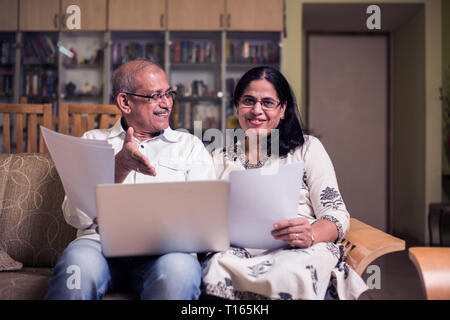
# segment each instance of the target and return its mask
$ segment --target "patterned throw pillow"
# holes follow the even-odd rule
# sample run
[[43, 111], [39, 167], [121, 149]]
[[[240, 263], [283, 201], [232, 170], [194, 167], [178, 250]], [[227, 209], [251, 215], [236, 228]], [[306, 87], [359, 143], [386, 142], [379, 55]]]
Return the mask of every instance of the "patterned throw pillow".
[[11, 271], [20, 270], [22, 267], [22, 263], [18, 262], [13, 259], [0, 247], [0, 271]]
[[53, 267], [58, 257], [70, 241], [75, 238], [76, 230], [67, 224], [64, 219], [61, 208], [64, 197], [64, 190], [53, 161], [48, 153], [25, 153], [8, 155], [0, 154], [0, 244], [12, 259], [19, 261], [26, 267]]

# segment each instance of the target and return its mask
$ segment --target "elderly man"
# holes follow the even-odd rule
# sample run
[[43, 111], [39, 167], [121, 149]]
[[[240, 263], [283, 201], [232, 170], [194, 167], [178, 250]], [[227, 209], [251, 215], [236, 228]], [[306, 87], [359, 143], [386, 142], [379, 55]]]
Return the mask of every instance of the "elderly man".
[[[164, 71], [159, 66], [144, 60], [135, 60], [124, 64], [114, 72], [112, 83], [112, 92], [116, 103], [122, 112], [122, 118], [111, 129], [87, 131], [83, 138], [107, 140], [115, 149], [115, 183], [141, 183], [216, 179], [211, 158], [200, 140], [192, 135], [172, 130], [169, 126], [169, 118], [176, 92], [170, 87]], [[55, 267], [46, 299], [102, 299], [105, 293], [125, 284], [143, 299], [197, 299], [200, 294], [201, 268], [196, 258], [188, 253], [171, 253], [160, 256], [128, 257], [124, 258], [105, 258], [102, 253], [96, 222], [74, 207], [65, 199], [62, 207], [67, 222], [78, 230], [78, 237], [64, 250]], [[74, 271], [79, 272], [80, 282], [72, 281]]]

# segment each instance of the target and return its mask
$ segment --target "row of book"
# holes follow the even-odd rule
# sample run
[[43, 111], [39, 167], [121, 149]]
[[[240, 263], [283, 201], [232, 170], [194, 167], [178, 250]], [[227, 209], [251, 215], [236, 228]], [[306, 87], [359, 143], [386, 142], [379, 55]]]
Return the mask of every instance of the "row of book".
[[23, 87], [24, 85], [23, 91], [25, 96], [56, 97], [57, 89], [57, 72], [53, 70], [39, 70], [35, 71], [31, 71], [25, 72], [24, 80]]
[[172, 112], [171, 117], [171, 127], [176, 129], [178, 128], [182, 128], [190, 130], [194, 130], [194, 121], [201, 121], [203, 129], [217, 128], [218, 130], [220, 127], [220, 106], [209, 102], [205, 102], [179, 101], [175, 101]]
[[7, 72], [4, 72], [0, 71], [0, 97], [7, 97], [12, 96], [13, 92], [13, 75]]
[[171, 61], [174, 63], [220, 63], [220, 50], [218, 44], [210, 41], [174, 41], [171, 50]]
[[57, 50], [56, 45], [50, 37], [46, 35], [36, 35], [24, 41], [24, 45], [23, 64], [53, 64], [56, 62]]
[[112, 63], [114, 68], [116, 68], [125, 62], [137, 59], [146, 59], [154, 62], [163, 67], [164, 55], [164, 44], [162, 43], [149, 42], [144, 44], [136, 42], [126, 43], [118, 42], [114, 42], [111, 49], [112, 51]]
[[14, 64], [15, 62], [15, 52], [14, 43], [13, 43], [9, 41], [0, 41], [0, 64]]
[[268, 41], [247, 41], [235, 40], [227, 39], [226, 46], [226, 58], [227, 62], [236, 63], [279, 63], [280, 59], [280, 52], [278, 44]]

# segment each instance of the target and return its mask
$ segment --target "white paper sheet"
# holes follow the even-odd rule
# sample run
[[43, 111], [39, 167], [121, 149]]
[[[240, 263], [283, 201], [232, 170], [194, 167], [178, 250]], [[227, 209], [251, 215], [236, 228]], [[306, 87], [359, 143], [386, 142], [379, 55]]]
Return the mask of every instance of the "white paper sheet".
[[267, 174], [267, 169], [253, 169], [242, 171], [234, 171], [230, 173], [230, 195], [229, 218], [230, 241], [232, 245], [246, 248], [265, 249], [273, 249], [288, 245], [283, 241], [274, 239], [271, 234], [275, 223], [283, 220], [296, 217], [303, 176], [303, 163], [299, 162], [285, 165], [281, 165], [271, 174]]
[[92, 218], [96, 217], [96, 211], [95, 188], [98, 184], [114, 184], [114, 151], [111, 145], [104, 141], [77, 138], [58, 133], [41, 126], [42, 133], [57, 170], [62, 182], [66, 195], [70, 203], [75, 207], [81, 210]]

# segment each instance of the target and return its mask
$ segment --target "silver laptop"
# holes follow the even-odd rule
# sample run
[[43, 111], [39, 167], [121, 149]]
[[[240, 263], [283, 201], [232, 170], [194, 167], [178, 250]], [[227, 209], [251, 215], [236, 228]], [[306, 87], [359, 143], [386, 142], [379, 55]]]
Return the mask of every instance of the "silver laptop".
[[189, 252], [223, 251], [229, 248], [229, 224], [228, 219], [229, 183], [225, 181], [197, 181], [193, 182], [178, 182], [139, 184], [125, 184], [97, 185], [96, 190], [96, 199], [97, 215], [103, 252], [106, 257], [149, 255], [158, 255], [170, 252]]

